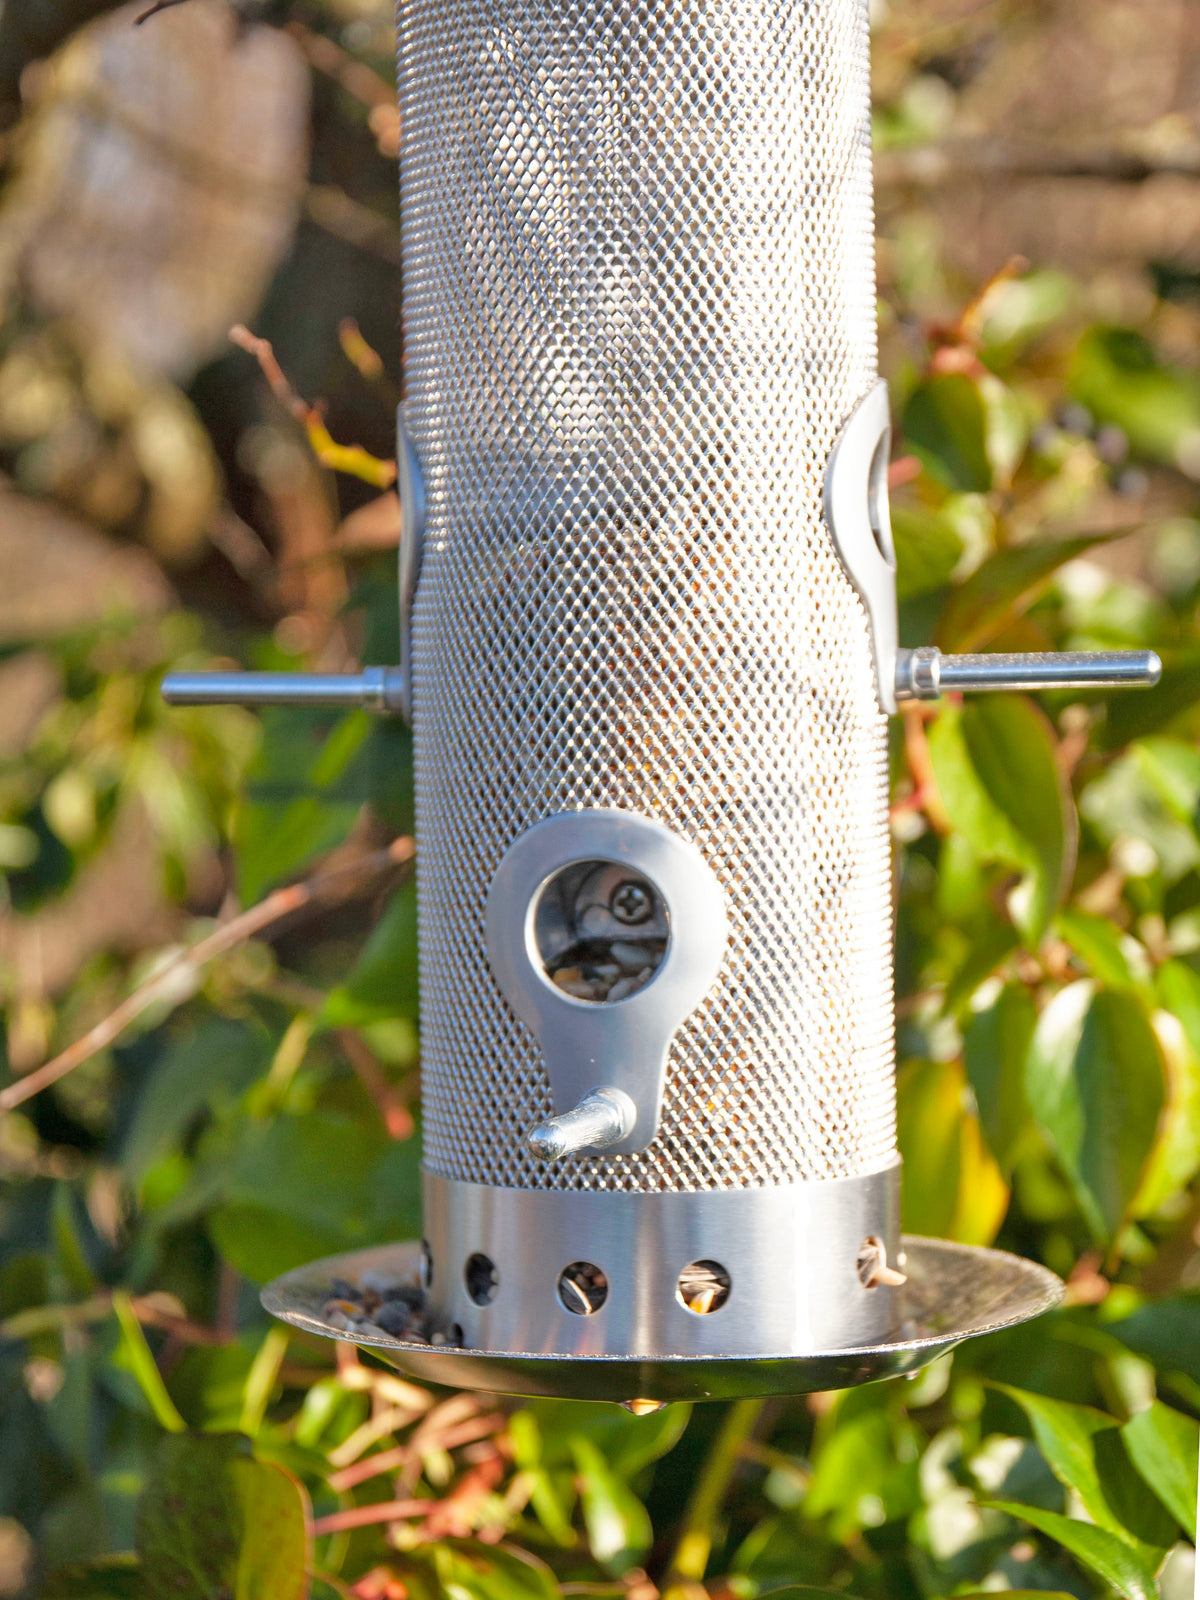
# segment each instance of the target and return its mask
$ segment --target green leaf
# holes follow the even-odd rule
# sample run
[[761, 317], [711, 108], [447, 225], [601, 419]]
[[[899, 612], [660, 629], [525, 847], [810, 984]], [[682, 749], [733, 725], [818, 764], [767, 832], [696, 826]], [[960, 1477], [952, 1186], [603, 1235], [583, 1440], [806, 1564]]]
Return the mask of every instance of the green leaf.
[[1200, 1458], [1200, 1424], [1156, 1400], [1149, 1408], [1137, 1414], [1121, 1428], [1121, 1432], [1129, 1457], [1146, 1482], [1195, 1543], [1197, 1529], [1197, 1499], [1200, 1492], [1198, 1465]]
[[1063, 1485], [1076, 1493], [1089, 1515], [1098, 1525], [1124, 1536], [1126, 1529], [1112, 1508], [1102, 1482], [1096, 1455], [1096, 1440], [1103, 1432], [1117, 1432], [1117, 1425], [1112, 1417], [1090, 1407], [1073, 1404], [1025, 1391], [1006, 1384], [996, 1384], [996, 1388], [1006, 1394], [1022, 1408], [1029, 1420], [1037, 1443], [1055, 1475]]
[[[758, 1591], [757, 1600], [857, 1600], [857, 1597], [850, 1595], [846, 1591], [820, 1588], [804, 1585], [788, 1585], [783, 1587]], [[1009, 1600], [1012, 1591], [1005, 1591], [1005, 1600]]]
[[1057, 993], [1039, 1017], [1027, 1063], [1026, 1090], [1033, 1114], [1049, 1138], [1095, 1238], [1104, 1244], [1112, 1240], [1126, 1221], [1156, 1140], [1165, 1097], [1162, 1053], [1145, 1008], [1135, 996], [1117, 991], [1099, 991], [1083, 980]]
[[963, 553], [963, 542], [950, 519], [923, 508], [918, 509], [897, 505], [891, 509], [891, 522], [897, 561], [897, 596], [903, 600], [939, 589], [948, 583]]
[[136, 1182], [154, 1162], [174, 1147], [202, 1108], [222, 1099], [235, 1100], [269, 1068], [274, 1044], [268, 1029], [256, 1022], [216, 1015], [200, 1027], [172, 1040], [138, 1097], [121, 1156], [122, 1168]]
[[283, 1467], [252, 1460], [241, 1437], [177, 1435], [163, 1442], [138, 1509], [136, 1542], [151, 1600], [295, 1600], [303, 1600], [308, 1593], [308, 1502], [302, 1487]]
[[124, 1358], [123, 1364], [131, 1371], [159, 1424], [168, 1431], [182, 1433], [187, 1426], [170, 1396], [150, 1350], [128, 1294], [122, 1290], [114, 1290], [112, 1299], [113, 1307], [121, 1329], [122, 1341], [117, 1358]]
[[993, 1156], [983, 1146], [978, 1121], [971, 1111], [964, 1072], [957, 1062], [910, 1062], [898, 1074], [898, 1144], [903, 1160], [902, 1213], [905, 1231], [977, 1244], [989, 1244], [1003, 1221], [1010, 1196]]
[[916, 1445], [906, 1423], [896, 1424], [886, 1397], [862, 1391], [839, 1397], [814, 1454], [812, 1478], [801, 1510], [808, 1524], [827, 1517], [827, 1536], [840, 1543], [860, 1528], [910, 1515], [922, 1503]]
[[613, 1471], [598, 1448], [589, 1438], [577, 1434], [572, 1436], [570, 1443], [578, 1474], [579, 1495], [590, 1548], [596, 1560], [609, 1571], [618, 1576], [637, 1564], [653, 1542], [653, 1529], [645, 1507], [624, 1481]]
[[104, 1557], [93, 1563], [58, 1569], [48, 1577], [40, 1590], [40, 1600], [152, 1600], [136, 1558], [128, 1555]]
[[249, 1120], [240, 1129], [232, 1163], [221, 1179], [223, 1201], [208, 1216], [208, 1226], [214, 1242], [224, 1258], [253, 1281], [262, 1282], [310, 1259], [358, 1244], [382, 1242], [389, 1236], [386, 1220], [377, 1214], [376, 1180], [395, 1159], [383, 1130], [374, 1122], [319, 1111], [302, 1116], [281, 1115], [268, 1124]]
[[914, 391], [905, 408], [902, 423], [904, 441], [939, 482], [951, 489], [982, 493], [992, 488], [993, 472], [988, 450], [988, 417], [985, 401], [977, 384], [964, 374], [950, 374], [925, 380]]
[[1200, 1384], [1200, 1291], [1188, 1291], [1140, 1307], [1126, 1318], [1107, 1325], [1109, 1331], [1128, 1347], [1152, 1362], [1159, 1370], [1180, 1372]]
[[1104, 734], [1108, 749], [1119, 749], [1133, 740], [1170, 726], [1176, 718], [1189, 711], [1200, 701], [1200, 650], [1188, 647], [1163, 652], [1163, 670], [1160, 682], [1152, 688], [1128, 695], [1114, 697], [1106, 708]]
[[945, 651], [976, 652], [1007, 629], [1032, 606], [1062, 566], [1087, 552], [1109, 536], [1097, 533], [1059, 540], [1037, 541], [1001, 550], [990, 555], [953, 593], [945, 606], [938, 628], [937, 641]]
[[943, 708], [930, 732], [930, 750], [939, 793], [955, 827], [962, 832], [980, 859], [1004, 861], [1022, 871], [1022, 883], [1009, 895], [1009, 910], [1026, 943], [1038, 944], [1068, 886], [1073, 870], [1076, 833], [1075, 813], [1056, 763], [1054, 740], [1047, 720], [1032, 702], [1020, 696], [988, 696], [962, 708]]
[[397, 1016], [416, 1018], [418, 1010], [417, 975], [417, 918], [415, 885], [409, 881], [396, 892], [386, 912], [373, 931], [347, 980], [328, 996], [323, 1017], [333, 1026], [368, 1024]]
[[1138, 332], [1118, 327], [1090, 329], [1077, 348], [1069, 379], [1071, 392], [1099, 418], [1122, 428], [1136, 453], [1167, 464], [1178, 465], [1181, 451], [1200, 428], [1200, 382], [1194, 372], [1162, 365], [1149, 341]]
[[1031, 1123], [1024, 1083], [1025, 1064], [1036, 1021], [1036, 1009], [1023, 983], [1006, 984], [991, 1004], [971, 1017], [964, 1038], [963, 1054], [965, 1070], [977, 1103], [981, 1125], [992, 1153], [1005, 1176], [1011, 1173], [1021, 1143]]
[[1170, 884], [1200, 864], [1200, 841], [1189, 826], [1179, 821], [1163, 801], [1142, 760], [1139, 746], [1134, 746], [1096, 779], [1087, 784], [1080, 796], [1080, 811], [1109, 848], [1118, 841], [1132, 837], [1148, 843], [1153, 853], [1148, 865], [1129, 875], [1144, 879], [1159, 871]]
[[96, 1278], [87, 1260], [79, 1233], [74, 1194], [70, 1185], [60, 1180], [54, 1184], [50, 1213], [51, 1227], [54, 1247], [53, 1264], [66, 1291], [72, 1298], [84, 1298], [95, 1290]]
[[1195, 830], [1200, 822], [1200, 750], [1183, 741], [1161, 737], [1142, 740], [1137, 747], [1137, 755], [1143, 771], [1167, 808], [1183, 823]]
[[[1061, 1591], [1041, 1590], [1003, 1589], [1004, 1600], [1077, 1600], [1077, 1597], [1069, 1596]], [[993, 1600], [997, 1591], [980, 1591], [967, 1595], [955, 1594], [955, 1600]]]
[[473, 1600], [560, 1600], [559, 1586], [549, 1568], [528, 1551], [506, 1545], [490, 1546], [468, 1541], [442, 1541], [424, 1553], [424, 1562], [431, 1570], [432, 1586], [420, 1592], [422, 1600]]
[[609, 1403], [535, 1401], [526, 1409], [538, 1426], [543, 1461], [555, 1467], [572, 1462], [571, 1439], [584, 1436], [597, 1447], [615, 1472], [627, 1480], [672, 1449], [684, 1432], [692, 1411], [689, 1404], [674, 1403], [651, 1415], [636, 1417]]
[[1141, 1549], [1103, 1528], [1055, 1513], [1007, 1501], [986, 1502], [998, 1509], [1026, 1522], [1064, 1546], [1071, 1554], [1127, 1600], [1157, 1600], [1156, 1565]]
[[330, 729], [328, 714], [277, 708], [263, 716], [263, 740], [236, 823], [238, 886], [243, 903], [254, 903], [277, 882], [292, 876], [344, 839], [367, 797], [367, 784], [352, 769], [371, 732], [371, 718], [364, 712], [352, 712], [338, 719]]
[[[1186, 1188], [1200, 1168], [1200, 1053], [1177, 1011], [1173, 1008], [1155, 1012], [1152, 1020], [1166, 1069], [1167, 1099], [1156, 1144], [1131, 1208], [1135, 1217], [1155, 1215], [1166, 1202]], [[1180, 989], [1200, 987], [1200, 979], [1182, 963], [1168, 962], [1155, 975], [1160, 994], [1174, 996], [1178, 1002]]]
[[1102, 986], [1116, 989], [1135, 990], [1144, 987], [1132, 968], [1118, 928], [1110, 920], [1068, 906], [1055, 919], [1056, 930]]

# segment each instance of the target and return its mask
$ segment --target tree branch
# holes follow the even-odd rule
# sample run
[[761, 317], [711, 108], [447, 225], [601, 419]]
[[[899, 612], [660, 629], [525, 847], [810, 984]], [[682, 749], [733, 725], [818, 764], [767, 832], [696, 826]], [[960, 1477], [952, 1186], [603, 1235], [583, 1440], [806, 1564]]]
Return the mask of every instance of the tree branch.
[[385, 848], [354, 862], [273, 892], [265, 900], [230, 920], [192, 948], [180, 953], [77, 1041], [54, 1058], [0, 1092], [0, 1112], [9, 1111], [62, 1078], [116, 1040], [125, 1029], [152, 1004], [175, 989], [182, 972], [198, 972], [214, 958], [247, 941], [274, 924], [327, 898], [332, 888], [351, 879], [374, 877], [394, 866], [409, 864], [414, 856], [414, 840], [404, 835]]
[[986, 178], [1091, 178], [1126, 183], [1139, 183], [1160, 175], [1200, 177], [1200, 147], [1190, 143], [1166, 150], [1155, 148], [1135, 131], [1116, 143], [1096, 146], [1057, 146], [1026, 140], [989, 137], [879, 152], [874, 166], [879, 187], [936, 188], [956, 180]]

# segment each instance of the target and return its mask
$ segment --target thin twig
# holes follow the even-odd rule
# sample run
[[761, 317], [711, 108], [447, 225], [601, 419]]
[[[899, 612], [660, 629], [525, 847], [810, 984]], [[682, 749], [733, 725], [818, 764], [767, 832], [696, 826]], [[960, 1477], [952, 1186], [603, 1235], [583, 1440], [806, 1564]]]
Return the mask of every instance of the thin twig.
[[395, 464], [372, 455], [360, 445], [339, 445], [329, 433], [320, 407], [304, 400], [290, 384], [276, 356], [271, 341], [253, 334], [245, 325], [237, 324], [229, 332], [230, 341], [255, 358], [273, 394], [286, 411], [302, 426], [315, 456], [326, 467], [361, 479], [383, 490], [391, 486], [396, 476]]
[[439, 1502], [428, 1500], [417, 1500], [409, 1499], [357, 1507], [315, 1519], [312, 1525], [312, 1532], [315, 1537], [403, 1519], [428, 1515]]
[[336, 1035], [346, 1057], [366, 1092], [373, 1102], [390, 1138], [400, 1141], [409, 1138], [414, 1130], [413, 1116], [386, 1077], [376, 1057], [364, 1040], [350, 1027], [336, 1029]]
[[348, 1464], [328, 1478], [330, 1487], [337, 1492], [349, 1490], [370, 1479], [400, 1470], [423, 1451], [430, 1454], [434, 1449], [448, 1451], [469, 1442], [492, 1436], [504, 1427], [507, 1419], [502, 1414], [495, 1413], [468, 1420], [440, 1435], [424, 1439], [419, 1447], [411, 1443], [396, 1446]]
[[153, 4], [134, 19], [134, 25], [139, 26], [156, 15], [186, 2], [186, 0], [156, 0]]
[[[83, 1302], [55, 1303], [28, 1308], [0, 1321], [0, 1342], [22, 1340], [108, 1318], [113, 1308], [112, 1292], [105, 1289]], [[132, 1297], [130, 1304], [138, 1323], [164, 1330], [184, 1344], [214, 1346], [225, 1345], [234, 1335], [219, 1328], [211, 1328], [171, 1312], [161, 1305], [159, 1296]]]
[[414, 852], [413, 838], [403, 835], [386, 848], [351, 863], [273, 892], [257, 905], [230, 920], [193, 947], [180, 953], [77, 1041], [48, 1062], [0, 1092], [0, 1112], [9, 1111], [59, 1080], [116, 1040], [125, 1029], [154, 1002], [175, 988], [182, 971], [198, 972], [214, 958], [247, 941], [279, 921], [323, 899], [335, 883], [344, 883], [347, 878], [372, 877], [390, 867], [410, 862]]

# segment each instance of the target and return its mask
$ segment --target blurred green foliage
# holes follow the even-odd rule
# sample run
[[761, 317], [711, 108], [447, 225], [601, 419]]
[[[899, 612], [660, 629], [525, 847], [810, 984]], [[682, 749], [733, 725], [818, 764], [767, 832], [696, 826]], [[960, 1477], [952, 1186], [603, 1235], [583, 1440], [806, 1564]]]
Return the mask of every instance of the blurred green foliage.
[[[0, 1121], [0, 1595], [260, 1600], [339, 1595], [366, 1600], [523, 1600], [572, 1594], [682, 1597], [840, 1594], [906, 1600], [997, 1591], [1175, 1600], [1190, 1591], [1200, 1440], [1200, 437], [1200, 322], [1186, 272], [1141, 264], [1102, 307], [1081, 281], [1048, 266], [1002, 272], [982, 287], [955, 279], [916, 200], [885, 238], [880, 325], [899, 429], [894, 498], [904, 642], [964, 650], [1155, 647], [1166, 663], [1158, 689], [1108, 700], [1071, 693], [908, 708], [892, 725], [900, 1123], [907, 1227], [1040, 1258], [1070, 1281], [1065, 1308], [1032, 1326], [979, 1341], [910, 1380], [761, 1407], [671, 1407], [658, 1414], [435, 1393], [265, 1319], [256, 1287], [281, 1270], [334, 1250], [413, 1235], [418, 1227], [419, 1091], [414, 888], [378, 851], [412, 829], [408, 734], [357, 715], [164, 710], [156, 695], [163, 670], [227, 657], [264, 667], [395, 659], [392, 503], [350, 476], [332, 480], [241, 352], [175, 381], [126, 369], [114, 412], [112, 362], [14, 278], [0, 336], [0, 455], [23, 500], [10, 502], [13, 549], [33, 496], [107, 532], [113, 551], [165, 566], [179, 601], [102, 606], [65, 628], [0, 616], [0, 677], [25, 709], [12, 733], [0, 718], [0, 966], [9, 1086], [99, 1022], [172, 959], [171, 982], [120, 1037]], [[300, 391], [327, 394], [329, 431], [385, 455], [397, 381], [393, 264], [339, 212], [341, 232], [302, 220], [258, 318]], [[384, 82], [391, 39], [379, 6], [314, 4], [242, 9], [297, 29], [314, 64], [313, 171], [395, 230], [386, 111], [354, 65]], [[942, 136], [953, 109], [957, 36], [945, 20], [919, 48], [924, 7], [896, 5], [883, 36], [878, 141], [890, 153]], [[146, 516], [163, 463], [123, 448], [142, 408], [171, 404], [190, 420], [174, 437], [206, 487], [168, 541]], [[318, 872], [341, 887], [196, 969], [177, 956], [272, 891]], [[10, 3], [0, 25], [8, 78], [102, 6], [45, 8], [36, 28]], [[43, 445], [94, 423], [84, 458], [125, 486], [105, 498]], [[51, 371], [61, 400], [40, 434], [9, 423], [42, 396]], [[378, 367], [337, 323], [354, 314], [384, 358]]]

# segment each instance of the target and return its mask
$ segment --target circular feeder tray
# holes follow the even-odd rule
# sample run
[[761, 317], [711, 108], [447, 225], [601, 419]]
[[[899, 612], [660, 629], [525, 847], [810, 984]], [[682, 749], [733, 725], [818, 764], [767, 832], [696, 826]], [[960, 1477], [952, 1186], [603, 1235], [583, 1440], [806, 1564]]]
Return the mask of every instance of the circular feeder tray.
[[1064, 1287], [1049, 1270], [1008, 1253], [908, 1235], [904, 1240], [907, 1275], [901, 1336], [890, 1342], [805, 1355], [652, 1358], [487, 1351], [418, 1344], [376, 1333], [369, 1335], [336, 1327], [321, 1314], [336, 1277], [355, 1284], [366, 1270], [416, 1283], [421, 1246], [415, 1241], [326, 1258], [285, 1274], [262, 1290], [262, 1303], [270, 1313], [302, 1330], [368, 1347], [400, 1371], [425, 1382], [462, 1389], [571, 1399], [656, 1402], [714, 1400], [832, 1390], [916, 1371], [966, 1339], [1021, 1323], [1057, 1305]]

